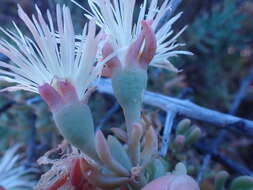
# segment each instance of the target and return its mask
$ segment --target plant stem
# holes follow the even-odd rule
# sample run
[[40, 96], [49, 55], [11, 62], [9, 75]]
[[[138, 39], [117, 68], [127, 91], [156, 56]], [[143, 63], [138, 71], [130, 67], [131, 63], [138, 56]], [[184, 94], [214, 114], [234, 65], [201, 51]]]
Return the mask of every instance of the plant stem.
[[139, 123], [141, 120], [141, 105], [137, 104], [132, 104], [134, 105], [128, 106], [124, 109], [123, 108], [125, 120], [127, 128], [128, 135], [130, 135], [132, 130], [132, 125], [135, 123]]

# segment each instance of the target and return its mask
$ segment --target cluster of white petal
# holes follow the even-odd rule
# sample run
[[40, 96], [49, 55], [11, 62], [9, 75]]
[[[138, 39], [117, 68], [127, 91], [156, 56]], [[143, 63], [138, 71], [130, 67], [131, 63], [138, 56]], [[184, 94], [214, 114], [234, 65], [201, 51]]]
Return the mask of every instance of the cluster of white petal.
[[[158, 5], [158, 0], [152, 0], [150, 1], [144, 0], [143, 4], [138, 8], [136, 4], [136, 0], [88, 0], [91, 10], [90, 12], [86, 10], [87, 14], [85, 14], [87, 18], [95, 17], [98, 26], [102, 28], [109, 37], [109, 40], [114, 49], [120, 53], [119, 58], [124, 60], [124, 55], [125, 51], [137, 38], [141, 32], [141, 24], [142, 20], [147, 20], [152, 22], [152, 27], [156, 33], [157, 43], [157, 50], [155, 55], [150, 65], [163, 68], [174, 71], [178, 70], [170, 63], [169, 58], [176, 56], [180, 54], [184, 54], [191, 55], [191, 53], [187, 51], [179, 50], [175, 50], [181, 46], [185, 45], [181, 43], [177, 43], [177, 39], [186, 28], [185, 26], [179, 33], [175, 34], [172, 29], [172, 25], [180, 18], [181, 14], [180, 13], [173, 17], [161, 27], [158, 28], [160, 21], [169, 9], [168, 4], [169, 0], [164, 0], [161, 6]], [[137, 17], [135, 20], [135, 15]]]
[[18, 85], [10, 87], [4, 90], [17, 90], [21, 89], [38, 93], [38, 87], [46, 83], [53, 85], [57, 79], [68, 80], [75, 86], [80, 100], [84, 96], [88, 88], [101, 72], [103, 65], [96, 63], [97, 48], [99, 41], [98, 36], [96, 36], [96, 28], [95, 23], [91, 21], [89, 25], [85, 25], [82, 34], [81, 40], [76, 39], [69, 8], [63, 6], [63, 9], [57, 4], [57, 31], [54, 25], [52, 17], [49, 11], [47, 13], [47, 19], [49, 24], [47, 24], [40, 11], [36, 6], [37, 14], [37, 19], [34, 15], [31, 20], [19, 5], [18, 8], [18, 14], [28, 28], [31, 33], [33, 38], [30, 38], [24, 35], [14, 22], [15, 32], [8, 30], [1, 29], [12, 41], [14, 43], [10, 43], [6, 40], [2, 39], [0, 42], [0, 53], [4, 54], [11, 60], [11, 64], [3, 62], [0, 62], [1, 69], [0, 70], [0, 79], [19, 84]]
[[21, 89], [33, 92], [38, 93], [38, 87], [46, 83], [53, 85], [56, 80], [69, 80], [76, 88], [80, 100], [86, 95], [87, 90], [100, 75], [102, 71], [104, 62], [98, 62], [101, 46], [101, 40], [96, 33], [95, 21], [106, 35], [108, 39], [122, 63], [128, 48], [138, 37], [142, 32], [141, 24], [142, 20], [147, 20], [152, 22], [152, 26], [155, 32], [157, 41], [157, 48], [156, 53], [150, 65], [174, 71], [178, 70], [170, 63], [169, 58], [182, 54], [191, 54], [190, 52], [176, 49], [184, 44], [178, 43], [177, 39], [186, 28], [175, 34], [172, 29], [172, 25], [180, 18], [181, 13], [177, 14], [162, 26], [158, 28], [160, 21], [168, 9], [167, 5], [170, 0], [164, 0], [161, 6], [159, 6], [158, 0], [145, 0], [141, 6], [137, 7], [136, 0], [88, 0], [92, 12], [86, 11], [86, 16], [91, 20], [90, 23], [85, 25], [81, 36], [76, 37], [74, 30], [69, 8], [57, 6], [56, 17], [57, 27], [54, 26], [52, 16], [48, 10], [47, 15], [48, 25], [43, 17], [41, 11], [36, 7], [37, 13], [37, 17], [34, 16], [30, 19], [20, 6], [18, 6], [18, 14], [28, 28], [32, 35], [32, 37], [25, 36], [14, 22], [15, 31], [1, 29], [12, 41], [0, 39], [0, 52], [8, 57], [11, 61], [11, 63], [0, 61], [0, 80], [16, 83], [17, 85], [3, 89], [8, 91]]
[[29, 172], [29, 171], [19, 164], [18, 163], [20, 159], [20, 155], [16, 154], [18, 147], [19, 146], [14, 146], [14, 147], [6, 151], [3, 157], [1, 158], [0, 163], [0, 186], [7, 190], [30, 190], [34, 186], [35, 182], [33, 179], [33, 177]]

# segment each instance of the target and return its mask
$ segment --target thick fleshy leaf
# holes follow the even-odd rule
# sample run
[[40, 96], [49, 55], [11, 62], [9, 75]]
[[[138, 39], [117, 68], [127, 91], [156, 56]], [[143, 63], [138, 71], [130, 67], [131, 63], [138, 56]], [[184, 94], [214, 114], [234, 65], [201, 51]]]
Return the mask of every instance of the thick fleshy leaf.
[[122, 141], [126, 143], [127, 143], [127, 137], [128, 139], [127, 134], [124, 130], [123, 130], [119, 128], [111, 128], [112, 131], [115, 136]]
[[129, 156], [128, 156], [126, 151], [125, 149], [119, 141], [113, 136], [109, 136], [108, 139], [108, 144], [110, 148], [112, 155], [117, 161], [121, 163], [124, 167], [130, 171], [130, 170], [132, 166]]
[[152, 126], [150, 126], [145, 135], [145, 142], [143, 150], [141, 155], [142, 161], [142, 167], [144, 167], [148, 164], [153, 160], [155, 155], [158, 155], [158, 136], [157, 136], [155, 131]]
[[230, 188], [230, 190], [252, 190], [253, 188], [253, 177], [251, 176], [241, 176], [239, 177], [238, 177], [232, 181]]
[[183, 120], [179, 122], [176, 129], [176, 133], [182, 135], [184, 135], [189, 128], [191, 124], [191, 121], [188, 119], [183, 119]]
[[79, 158], [75, 159], [74, 160], [73, 158], [72, 163], [70, 174], [70, 181], [73, 187], [79, 187], [81, 184], [83, 180], [83, 175], [81, 169], [81, 164], [82, 160]]
[[224, 171], [220, 171], [220, 173], [219, 171], [215, 177], [215, 190], [225, 190], [225, 188], [226, 182], [229, 176], [228, 172]]
[[127, 169], [122, 166], [122, 164], [121, 164], [113, 157], [109, 147], [103, 134], [99, 129], [96, 133], [96, 150], [98, 155], [100, 159], [107, 168], [111, 170], [117, 174], [121, 176], [129, 176], [129, 173]]
[[185, 143], [186, 145], [190, 145], [197, 141], [200, 136], [201, 136], [201, 132], [200, 128], [196, 126], [192, 126], [192, 129], [188, 132], [186, 136]]
[[129, 138], [128, 145], [128, 153], [131, 159], [133, 166], [140, 166], [141, 148], [141, 139], [143, 135], [143, 126], [137, 123], [132, 126], [132, 130], [131, 134]]

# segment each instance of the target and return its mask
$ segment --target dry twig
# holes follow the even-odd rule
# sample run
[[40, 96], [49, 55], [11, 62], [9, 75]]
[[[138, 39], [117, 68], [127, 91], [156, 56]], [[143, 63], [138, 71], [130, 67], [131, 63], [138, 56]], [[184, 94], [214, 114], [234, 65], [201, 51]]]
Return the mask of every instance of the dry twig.
[[167, 114], [165, 123], [164, 127], [163, 132], [162, 142], [160, 150], [160, 155], [164, 157], [168, 154], [167, 153], [170, 143], [170, 139], [171, 133], [173, 127], [175, 116], [176, 118], [176, 114], [177, 113], [168, 111]]
[[[253, 80], [253, 67], [251, 67], [249, 74], [243, 79], [240, 85], [240, 87], [237, 93], [230, 109], [229, 113], [233, 115], [236, 114], [237, 111], [242, 101], [245, 97], [247, 92], [248, 87]], [[223, 141], [226, 135], [227, 135], [227, 131], [226, 130], [222, 130], [217, 137], [217, 138], [214, 139], [211, 148], [212, 150], [206, 154], [203, 160], [202, 166], [199, 173], [197, 177], [197, 182], [201, 181], [202, 178], [207, 168], [207, 167], [213, 156], [213, 152], [215, 151], [218, 152], [219, 146]], [[241, 166], [232, 166], [234, 165], [229, 163], [233, 163], [235, 162], [231, 160], [227, 160], [227, 161], [223, 159], [223, 163], [227, 164], [228, 166], [236, 171], [242, 175], [250, 175], [250, 172], [249, 172]], [[223, 158], [223, 156], [221, 155], [217, 157], [219, 158]]]
[[[202, 121], [221, 127], [227, 128], [227, 129], [235, 127], [239, 129], [249, 136], [253, 136], [253, 121], [238, 117], [228, 114], [226, 114], [206, 108], [197, 105], [193, 103], [188, 100], [182, 100], [175, 98], [169, 97], [156, 93], [146, 91], [144, 95], [144, 103], [152, 106], [157, 107], [167, 112], [168, 110], [185, 116], [189, 118], [197, 120]], [[103, 93], [112, 94], [113, 92], [111, 85], [111, 81], [108, 79], [101, 79], [98, 87], [98, 91]]]

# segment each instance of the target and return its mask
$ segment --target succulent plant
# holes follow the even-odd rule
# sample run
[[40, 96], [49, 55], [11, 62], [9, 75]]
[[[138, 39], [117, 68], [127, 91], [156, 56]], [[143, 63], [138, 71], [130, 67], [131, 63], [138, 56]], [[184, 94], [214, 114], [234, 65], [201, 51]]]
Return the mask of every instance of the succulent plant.
[[[178, 14], [162, 27], [157, 29], [159, 21], [167, 9], [167, 0], [159, 8], [158, 1], [153, 0], [148, 7], [146, 0], [140, 9], [138, 21], [134, 22], [126, 17], [132, 18], [136, 1], [112, 1], [107, 0], [95, 1], [90, 0], [89, 4], [93, 13], [86, 15], [91, 21], [84, 26], [82, 36], [76, 38], [69, 8], [56, 5], [56, 16], [57, 32], [50, 12], [47, 13], [47, 19], [44, 19], [40, 9], [36, 7], [37, 17], [30, 18], [19, 5], [18, 14], [32, 34], [32, 38], [25, 36], [14, 23], [18, 35], [6, 30], [2, 30], [9, 38], [13, 40], [16, 46], [10, 44], [6, 41], [0, 41], [0, 52], [6, 55], [14, 65], [0, 61], [0, 72], [2, 80], [19, 84], [5, 89], [5, 91], [16, 90], [23, 90], [38, 93], [48, 105], [56, 125], [65, 140], [73, 146], [64, 156], [57, 160], [52, 160], [48, 158], [49, 153], [40, 159], [41, 164], [51, 164], [52, 168], [42, 176], [36, 189], [43, 190], [72, 189], [76, 190], [88, 188], [93, 189], [122, 189], [137, 190], [148, 188], [154, 183], [159, 184], [168, 178], [172, 181], [165, 186], [170, 189], [192, 184], [192, 190], [198, 189], [196, 182], [186, 174], [186, 170], [183, 164], [178, 164], [173, 174], [168, 174], [168, 164], [159, 154], [159, 135], [152, 125], [145, 125], [141, 118], [143, 95], [147, 85], [148, 75], [147, 70], [149, 65], [165, 68], [177, 72], [176, 68], [169, 62], [168, 58], [181, 54], [192, 54], [188, 52], [174, 49], [182, 45], [175, 41], [185, 28], [168, 41], [166, 40], [172, 35], [171, 26], [182, 14]], [[113, 129], [114, 135], [122, 138], [117, 138], [111, 135], [105, 136], [101, 130], [95, 131], [93, 117], [88, 104], [89, 96], [101, 75], [111, 77], [115, 97], [123, 109], [126, 123], [126, 129]], [[179, 135], [183, 136], [187, 144], [193, 143], [199, 135], [200, 131], [197, 127], [189, 127], [187, 121], [183, 121], [179, 126]], [[96, 34], [95, 22], [102, 28], [104, 34]], [[122, 36], [116, 34], [121, 31], [125, 31]], [[96, 21], [90, 18], [92, 16], [97, 17]], [[113, 26], [117, 31], [110, 31]]]

